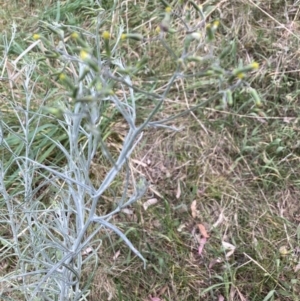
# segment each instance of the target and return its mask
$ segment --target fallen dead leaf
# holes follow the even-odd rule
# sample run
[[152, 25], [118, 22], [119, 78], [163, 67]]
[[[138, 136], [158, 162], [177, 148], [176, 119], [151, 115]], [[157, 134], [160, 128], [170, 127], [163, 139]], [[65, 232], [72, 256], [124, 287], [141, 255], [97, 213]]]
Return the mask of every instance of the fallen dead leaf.
[[82, 256], [84, 256], [89, 254], [94, 250], [90, 247], [86, 248], [82, 253]]
[[143, 205], [144, 210], [146, 211], [148, 208], [148, 207], [153, 205], [157, 203], [158, 201], [158, 199], [156, 198], [150, 198], [152, 199], [148, 199]]
[[123, 214], [132, 215], [134, 213], [133, 210], [126, 208], [122, 209], [121, 212], [125, 213]]
[[158, 296], [160, 296], [164, 294], [168, 287], [168, 285], [166, 285], [160, 289], [158, 293]]
[[294, 272], [298, 272], [300, 269], [300, 263], [298, 263], [294, 268]]
[[215, 228], [219, 226], [223, 221], [225, 217], [223, 213], [223, 211], [221, 211], [219, 215], [218, 220], [213, 224], [212, 228]]
[[147, 164], [141, 161], [134, 159], [132, 159], [132, 162], [137, 163], [135, 164], [140, 165], [144, 167], [145, 167], [149, 166]]
[[236, 286], [235, 289], [238, 295], [239, 295], [240, 301], [248, 301], [248, 299], [242, 295], [242, 294]]
[[197, 214], [197, 208], [196, 210], [197, 203], [195, 199], [191, 204], [191, 213], [193, 218], [196, 218]]
[[291, 123], [292, 120], [296, 118], [293, 117], [284, 117], [283, 120], [284, 123], [289, 123], [287, 124]]
[[202, 237], [207, 238], [211, 237], [209, 236], [205, 227], [203, 224], [198, 224], [198, 227], [200, 232], [202, 236]]
[[177, 229], [178, 232], [182, 232], [185, 227], [186, 229], [186, 226], [183, 222], [182, 225], [181, 223]]
[[161, 301], [161, 299], [157, 297], [151, 297], [150, 295], [150, 301]]
[[149, 188], [149, 190], [155, 194], [157, 196], [163, 199], [163, 196], [157, 191], [155, 186], [154, 185], [150, 185]]
[[218, 258], [216, 259], [212, 259], [214, 260], [210, 261], [209, 265], [209, 269], [212, 269], [214, 266], [215, 265], [219, 263], [222, 263], [222, 259]]
[[120, 250], [119, 250], [114, 254], [113, 259], [114, 260], [115, 260], [119, 257], [120, 253]]
[[222, 240], [222, 245], [225, 251], [228, 251], [225, 256], [227, 258], [229, 258], [234, 252], [236, 248], [235, 246], [227, 242], [223, 241]]
[[291, 253], [288, 249], [288, 247], [286, 246], [282, 246], [279, 248], [279, 252], [281, 256], [285, 256]]
[[198, 254], [201, 255], [202, 255], [203, 250], [205, 245], [207, 241], [207, 238], [203, 237], [205, 238], [201, 238], [199, 243]]
[[181, 191], [180, 182], [178, 179], [177, 187], [176, 198], [179, 199], [181, 195]]

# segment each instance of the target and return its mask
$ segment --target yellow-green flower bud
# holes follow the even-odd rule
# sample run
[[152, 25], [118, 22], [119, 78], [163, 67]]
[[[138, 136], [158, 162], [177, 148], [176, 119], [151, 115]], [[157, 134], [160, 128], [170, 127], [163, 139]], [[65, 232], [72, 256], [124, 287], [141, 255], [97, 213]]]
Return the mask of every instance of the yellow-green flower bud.
[[203, 60], [203, 58], [199, 56], [190, 56], [186, 57], [186, 60], [189, 62], [202, 62]]
[[102, 34], [102, 38], [105, 40], [109, 40], [111, 36], [109, 32], [108, 31], [104, 31]]
[[88, 51], [84, 49], [83, 48], [80, 52], [79, 56], [83, 62], [87, 64], [90, 68], [96, 72], [100, 71], [98, 65], [96, 61]]
[[75, 87], [71, 81], [66, 75], [65, 73], [60, 73], [59, 76], [59, 80], [66, 86], [71, 90], [74, 90], [75, 88]]
[[48, 29], [55, 34], [61, 38], [62, 41], [64, 38], [64, 31], [62, 29], [58, 28], [54, 27], [56, 26], [48, 25], [47, 28]]
[[212, 70], [207, 70], [205, 74], [208, 76], [210, 76], [214, 75], [214, 71]]
[[209, 42], [213, 40], [214, 38], [214, 30], [213, 32], [211, 24], [207, 24], [206, 27], [206, 33], [207, 39]]
[[171, 13], [172, 10], [170, 6], [167, 6], [165, 9], [166, 14], [167, 13]]
[[227, 89], [225, 93], [226, 95], [226, 99], [229, 106], [232, 106], [233, 105], [233, 101], [232, 92], [230, 89]]
[[62, 118], [63, 116], [63, 114], [64, 112], [62, 108], [48, 107], [44, 107], [41, 109], [47, 113], [49, 113], [53, 115], [58, 118]]
[[249, 88], [248, 90], [250, 94], [253, 98], [256, 106], [258, 107], [262, 107], [262, 101], [257, 91], [255, 90], [257, 89]]
[[89, 52], [83, 49], [80, 51], [80, 55], [79, 55], [82, 61], [86, 61], [85, 62], [91, 59], [91, 56]]
[[240, 72], [236, 74], [236, 77], [239, 79], [244, 79], [246, 75], [245, 74], [244, 72]]
[[81, 46], [86, 48], [87, 47], [88, 47], [84, 40], [82, 38], [79, 33], [75, 32], [74, 31], [71, 35], [71, 38], [75, 41]]
[[122, 40], [129, 39], [135, 40], [138, 41], [143, 41], [143, 36], [140, 34], [132, 34], [128, 33], [130, 34], [122, 34], [121, 37]]
[[47, 58], [51, 58], [54, 59], [59, 57], [60, 55], [59, 53], [52, 51], [45, 50], [47, 51], [45, 51], [45, 55]]
[[252, 69], [253, 70], [257, 70], [259, 67], [259, 63], [255, 62], [254, 62], [249, 65]]
[[220, 75], [224, 75], [225, 74], [225, 70], [223, 68], [216, 66], [211, 66], [210, 68], [216, 73], [214, 74]]
[[110, 56], [111, 52], [110, 51], [109, 41], [111, 36], [109, 32], [108, 31], [104, 31], [102, 35], [102, 37], [104, 40], [104, 47], [107, 55]]
[[60, 73], [62, 74], [59, 74], [59, 80], [64, 81], [66, 79], [66, 75], [64, 73]]
[[79, 34], [77, 32], [73, 32], [71, 35], [71, 38], [75, 40], [77, 40], [79, 38]]
[[186, 36], [186, 37], [184, 41], [184, 47], [185, 51], [188, 51], [188, 49], [193, 39], [194, 40], [200, 41], [201, 37], [202, 37], [200, 33], [198, 32], [194, 32], [190, 34]]
[[165, 8], [165, 15], [160, 25], [160, 27], [161, 31], [165, 32], [169, 32], [171, 20], [171, 6], [170, 8], [169, 6]]
[[219, 20], [215, 20], [212, 25], [212, 29], [214, 33], [215, 32], [219, 26], [220, 23]]
[[36, 33], [36, 34], [33, 35], [33, 38], [34, 40], [38, 40], [42, 37], [40, 35]]
[[91, 102], [95, 101], [96, 99], [94, 96], [90, 95], [86, 96], [85, 96], [78, 98], [76, 98], [76, 102], [90, 103]]
[[245, 77], [245, 73], [255, 70], [259, 68], [259, 64], [256, 62], [254, 62], [250, 64], [239, 68], [234, 69], [232, 73], [233, 75], [233, 76], [237, 77], [241, 79]]

